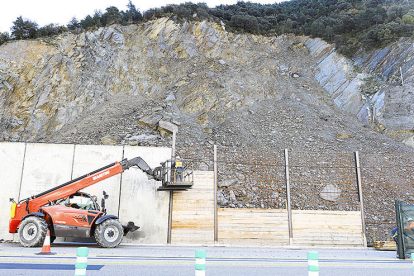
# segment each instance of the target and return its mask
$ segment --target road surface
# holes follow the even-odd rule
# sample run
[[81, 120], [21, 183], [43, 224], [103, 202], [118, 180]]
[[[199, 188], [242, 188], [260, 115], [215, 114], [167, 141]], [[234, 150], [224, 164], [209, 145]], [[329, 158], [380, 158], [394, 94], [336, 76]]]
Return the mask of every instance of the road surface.
[[100, 248], [95, 244], [61, 243], [52, 244], [51, 250], [55, 255], [42, 256], [34, 254], [40, 252], [42, 248], [25, 248], [17, 243], [0, 243], [0, 275], [60, 275], [74, 275], [76, 259], [76, 248], [81, 247], [89, 247], [87, 275], [158, 275], [195, 275], [195, 250], [201, 249], [207, 251], [206, 266], [206, 275], [210, 276], [217, 275], [235, 275], [239, 276], [260, 275], [308, 275], [307, 268], [307, 251], [315, 251], [319, 253], [320, 275], [333, 275], [338, 276], [365, 275], [379, 276], [377, 275], [396, 276], [413, 273], [413, 264], [411, 260], [400, 260], [395, 257], [395, 252], [387, 251], [378, 251], [372, 248], [342, 249], [324, 249], [316, 248], [300, 249], [292, 247], [288, 248], [265, 248], [214, 246], [168, 246], [162, 245], [158, 246], [123, 244], [113, 249]]

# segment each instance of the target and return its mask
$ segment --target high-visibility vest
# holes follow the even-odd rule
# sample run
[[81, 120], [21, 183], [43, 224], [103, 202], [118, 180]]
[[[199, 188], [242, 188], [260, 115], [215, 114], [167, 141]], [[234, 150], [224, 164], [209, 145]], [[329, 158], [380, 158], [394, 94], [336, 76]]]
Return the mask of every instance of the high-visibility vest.
[[178, 167], [182, 167], [182, 162], [177, 160], [175, 163], [175, 167], [178, 168]]

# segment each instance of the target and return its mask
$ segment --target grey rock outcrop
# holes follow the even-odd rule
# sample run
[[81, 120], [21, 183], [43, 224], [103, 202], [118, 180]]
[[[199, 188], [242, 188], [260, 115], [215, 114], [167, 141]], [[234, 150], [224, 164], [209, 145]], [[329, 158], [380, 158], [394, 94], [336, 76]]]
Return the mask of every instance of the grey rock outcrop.
[[[398, 141], [402, 141], [409, 146], [413, 145], [410, 138], [414, 138], [414, 89], [412, 85], [414, 81], [414, 45], [412, 39], [402, 38], [399, 41], [384, 48], [370, 53], [361, 52], [354, 62], [350, 61], [336, 53], [334, 47], [319, 39], [306, 39], [304, 43], [309, 50], [311, 55], [319, 59], [316, 68], [315, 77], [318, 81], [329, 93], [338, 107], [356, 116], [365, 125], [373, 124], [375, 128], [385, 132], [390, 137]], [[374, 94], [364, 95], [362, 91], [371, 77], [378, 81], [378, 90], [373, 90]], [[364, 73], [356, 73], [356, 68]]]

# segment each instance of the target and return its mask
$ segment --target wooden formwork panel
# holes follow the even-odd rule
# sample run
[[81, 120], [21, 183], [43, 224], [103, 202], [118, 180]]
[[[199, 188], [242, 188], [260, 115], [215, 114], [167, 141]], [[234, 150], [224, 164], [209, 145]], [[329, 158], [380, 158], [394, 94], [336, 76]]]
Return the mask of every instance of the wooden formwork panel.
[[289, 243], [288, 218], [287, 211], [278, 209], [271, 210], [269, 209], [240, 209], [220, 208], [218, 211], [218, 239], [220, 243], [235, 245], [258, 245], [275, 246], [288, 245]]
[[[171, 233], [171, 241], [175, 244], [199, 244], [214, 243], [214, 172], [196, 171], [194, 175], [194, 184], [191, 190], [179, 192], [174, 192], [173, 201]], [[218, 208], [218, 241], [225, 244], [255, 246], [280, 246], [289, 245], [288, 215], [286, 209], [248, 209]], [[307, 210], [292, 210], [293, 245], [306, 246], [364, 246], [362, 231], [361, 214], [355, 211], [329, 211]]]
[[310, 210], [292, 210], [293, 245], [312, 246], [364, 246], [364, 242], [363, 238], [362, 229], [361, 213], [357, 211], [332, 211]]
[[211, 171], [194, 171], [194, 184], [192, 188], [186, 191], [182, 191], [174, 192], [173, 199], [171, 234], [171, 242], [175, 244], [187, 244], [214, 243], [214, 173]]

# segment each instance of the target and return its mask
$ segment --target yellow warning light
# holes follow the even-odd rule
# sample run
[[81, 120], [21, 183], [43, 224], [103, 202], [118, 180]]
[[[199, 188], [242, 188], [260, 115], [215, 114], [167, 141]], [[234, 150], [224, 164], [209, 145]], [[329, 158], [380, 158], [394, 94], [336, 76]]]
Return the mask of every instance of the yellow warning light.
[[11, 216], [12, 220], [15, 216], [16, 210], [16, 203], [12, 203], [11, 210], [10, 218]]

